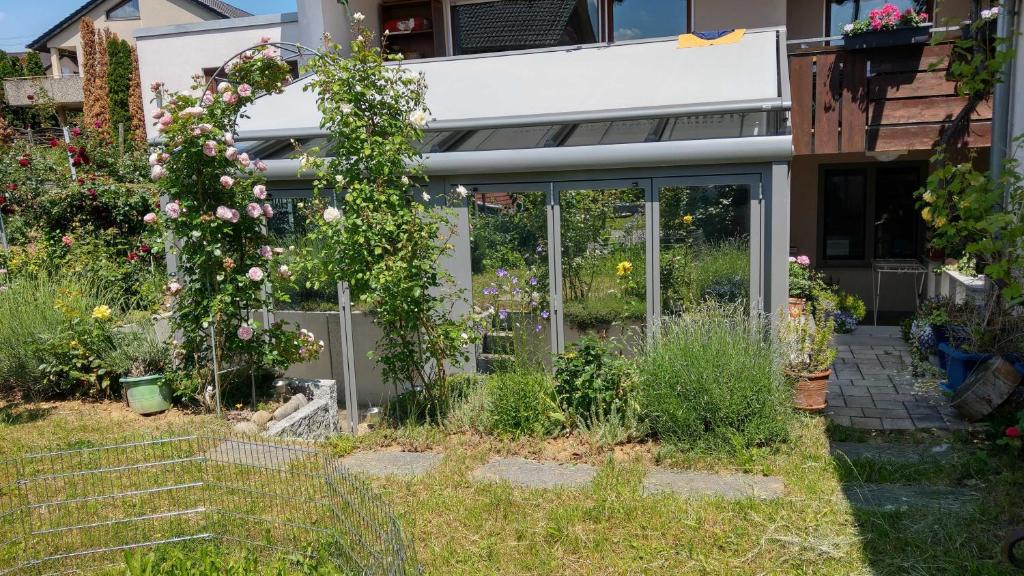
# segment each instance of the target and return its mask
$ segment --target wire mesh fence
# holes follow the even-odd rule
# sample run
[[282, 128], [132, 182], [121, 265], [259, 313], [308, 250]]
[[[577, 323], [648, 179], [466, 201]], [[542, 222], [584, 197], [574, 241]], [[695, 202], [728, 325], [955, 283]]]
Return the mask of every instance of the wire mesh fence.
[[125, 573], [125, 555], [174, 546], [184, 547], [211, 542], [235, 555], [270, 561], [314, 556], [341, 574], [402, 575], [419, 573], [413, 548], [390, 509], [369, 486], [310, 445], [278, 440], [197, 435], [142, 440], [32, 454], [0, 462], [0, 574], [60, 574]]

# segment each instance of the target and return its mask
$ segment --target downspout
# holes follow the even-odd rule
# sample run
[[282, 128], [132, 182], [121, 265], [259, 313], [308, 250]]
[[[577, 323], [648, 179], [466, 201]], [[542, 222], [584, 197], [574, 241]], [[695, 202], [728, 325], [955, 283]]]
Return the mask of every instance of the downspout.
[[[995, 85], [993, 96], [992, 135], [990, 151], [990, 177], [993, 182], [998, 182], [1001, 178], [1010, 138], [1009, 131], [1011, 96], [1011, 73], [1012, 61], [1007, 61], [999, 74], [1001, 81]], [[998, 50], [1003, 51], [1014, 48], [1016, 44], [1016, 39], [1013, 35], [1013, 25], [1017, 0], [1011, 0], [1002, 4], [997, 21], [996, 37], [1006, 39], [1009, 45], [1003, 44]], [[1009, 200], [1009, 190], [1004, 190], [1003, 201], [994, 208], [1001, 211], [1008, 208]]]

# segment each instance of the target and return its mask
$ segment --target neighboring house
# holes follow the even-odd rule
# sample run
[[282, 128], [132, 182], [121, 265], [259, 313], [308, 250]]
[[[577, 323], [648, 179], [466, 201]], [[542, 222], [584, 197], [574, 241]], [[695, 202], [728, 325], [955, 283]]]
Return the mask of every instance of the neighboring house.
[[[833, 281], [864, 298], [871, 310], [879, 278], [874, 265], [889, 260], [925, 261], [925, 230], [913, 194], [924, 182], [935, 141], [964, 103], [941, 69], [931, 68], [949, 49], [971, 7], [970, 0], [893, 0], [902, 9], [914, 7], [931, 13], [940, 43], [857, 50], [843, 48], [842, 27], [883, 2], [873, 0], [670, 0], [656, 2], [557, 0], [350, 0], [349, 5], [373, 31], [389, 30], [388, 47], [407, 55], [407, 66], [426, 74], [433, 117], [424, 146], [428, 171], [437, 184], [470, 183], [492, 192], [532, 186], [556, 191], [581, 180], [639, 182], [654, 209], [661, 189], [702, 182], [740, 193], [751, 210], [743, 215], [752, 239], [752, 295], [763, 310], [775, 309], [784, 302], [786, 255], [806, 254]], [[335, 0], [297, 0], [297, 13], [137, 30], [143, 85], [162, 79], [173, 89], [187, 89], [190, 75], [211, 71], [262, 36], [317, 47], [324, 32], [343, 44], [349, 36], [346, 10]], [[280, 151], [291, 138], [305, 143], [322, 136], [312, 96], [297, 85], [255, 104], [239, 133], [276, 166], [271, 170], [299, 194], [309, 183], [295, 178], [295, 163]], [[912, 310], [922, 275], [883, 275], [878, 309], [891, 313]], [[678, 50], [674, 39], [680, 32], [746, 28], [746, 36], [736, 44]], [[991, 134], [991, 106], [987, 102], [973, 115], [969, 140], [972, 147], [988, 148]]]
[[93, 20], [98, 30], [105, 28], [134, 44], [134, 32], [139, 28], [244, 17], [250, 14], [221, 0], [89, 0], [27, 45], [28, 48], [41, 54], [48, 72], [48, 78], [9, 80], [5, 84], [9, 103], [16, 106], [32, 105], [32, 101], [27, 96], [35, 92], [37, 86], [44, 88], [55, 103], [64, 108], [80, 108], [82, 103], [81, 78], [78, 77], [82, 46], [79, 35], [79, 26], [82, 19], [87, 17]]

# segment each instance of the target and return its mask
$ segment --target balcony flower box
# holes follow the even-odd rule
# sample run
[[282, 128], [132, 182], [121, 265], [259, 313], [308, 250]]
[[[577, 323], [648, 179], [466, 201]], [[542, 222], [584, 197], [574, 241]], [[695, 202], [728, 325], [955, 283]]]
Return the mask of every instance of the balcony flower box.
[[868, 31], [844, 36], [844, 46], [848, 49], [865, 49], [928, 43], [931, 37], [931, 23], [914, 26], [904, 26], [889, 30]]

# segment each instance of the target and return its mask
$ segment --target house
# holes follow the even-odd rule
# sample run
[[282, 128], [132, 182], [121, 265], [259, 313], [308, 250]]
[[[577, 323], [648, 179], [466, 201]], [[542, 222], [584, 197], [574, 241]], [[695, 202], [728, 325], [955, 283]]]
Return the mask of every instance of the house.
[[82, 86], [79, 71], [82, 47], [79, 35], [79, 24], [83, 18], [92, 18], [98, 30], [105, 28], [134, 44], [134, 31], [140, 28], [243, 17], [250, 14], [221, 0], [89, 0], [27, 45], [27, 49], [40, 53], [48, 72], [48, 78], [32, 78], [9, 80], [4, 83], [9, 104], [17, 106], [25, 106], [33, 104], [28, 95], [33, 94], [38, 86], [43, 87], [56, 104], [64, 108], [80, 108], [82, 103]]
[[[575, 294], [572, 265], [582, 256], [565, 236], [578, 207], [573, 198], [600, 198], [615, 205], [616, 230], [601, 239], [603, 249], [642, 273], [646, 290], [626, 305], [622, 324], [649, 331], [661, 316], [686, 308], [686, 299], [712, 295], [747, 300], [756, 310], [775, 312], [787, 305], [789, 256], [805, 255], [833, 281], [884, 314], [909, 312], [929, 282], [925, 230], [913, 193], [924, 184], [933, 147], [965, 104], [941, 64], [972, 10], [970, 0], [894, 0], [896, 6], [929, 12], [933, 28], [900, 45], [862, 49], [846, 45], [843, 28], [881, 3], [864, 0], [672, 0], [658, 3], [561, 0], [350, 0], [349, 5], [391, 50], [405, 55], [405, 66], [426, 76], [431, 117], [422, 148], [432, 198], [463, 185], [474, 200], [455, 207], [458, 230], [469, 230], [512, 205], [533, 211], [546, 226], [537, 239], [544, 250], [551, 324], [543, 326], [547, 351], [559, 351], [586, 330], [573, 322], [590, 305]], [[325, 32], [343, 45], [349, 36], [349, 13], [334, 0], [298, 0], [296, 13], [137, 30], [143, 84], [162, 79], [172, 89], [186, 89], [190, 75], [213, 70], [264, 35], [275, 41], [316, 47]], [[310, 194], [310, 182], [300, 174], [291, 141], [307, 149], [324, 141], [313, 95], [302, 90], [302, 78], [282, 93], [257, 100], [239, 126], [238, 140], [254, 155], [266, 159], [281, 218], [295, 219], [295, 205]], [[468, 299], [463, 309], [479, 308], [480, 281], [488, 270], [464, 236], [448, 264]], [[678, 266], [700, 261], [716, 250], [729, 255], [730, 267], [707, 261], [698, 268], [723, 272], [686, 296], [676, 289]], [[972, 115], [965, 138], [984, 162], [992, 136], [992, 104], [984, 102]], [[738, 30], [714, 42], [681, 33]], [[701, 249], [686, 252], [695, 237]]]

